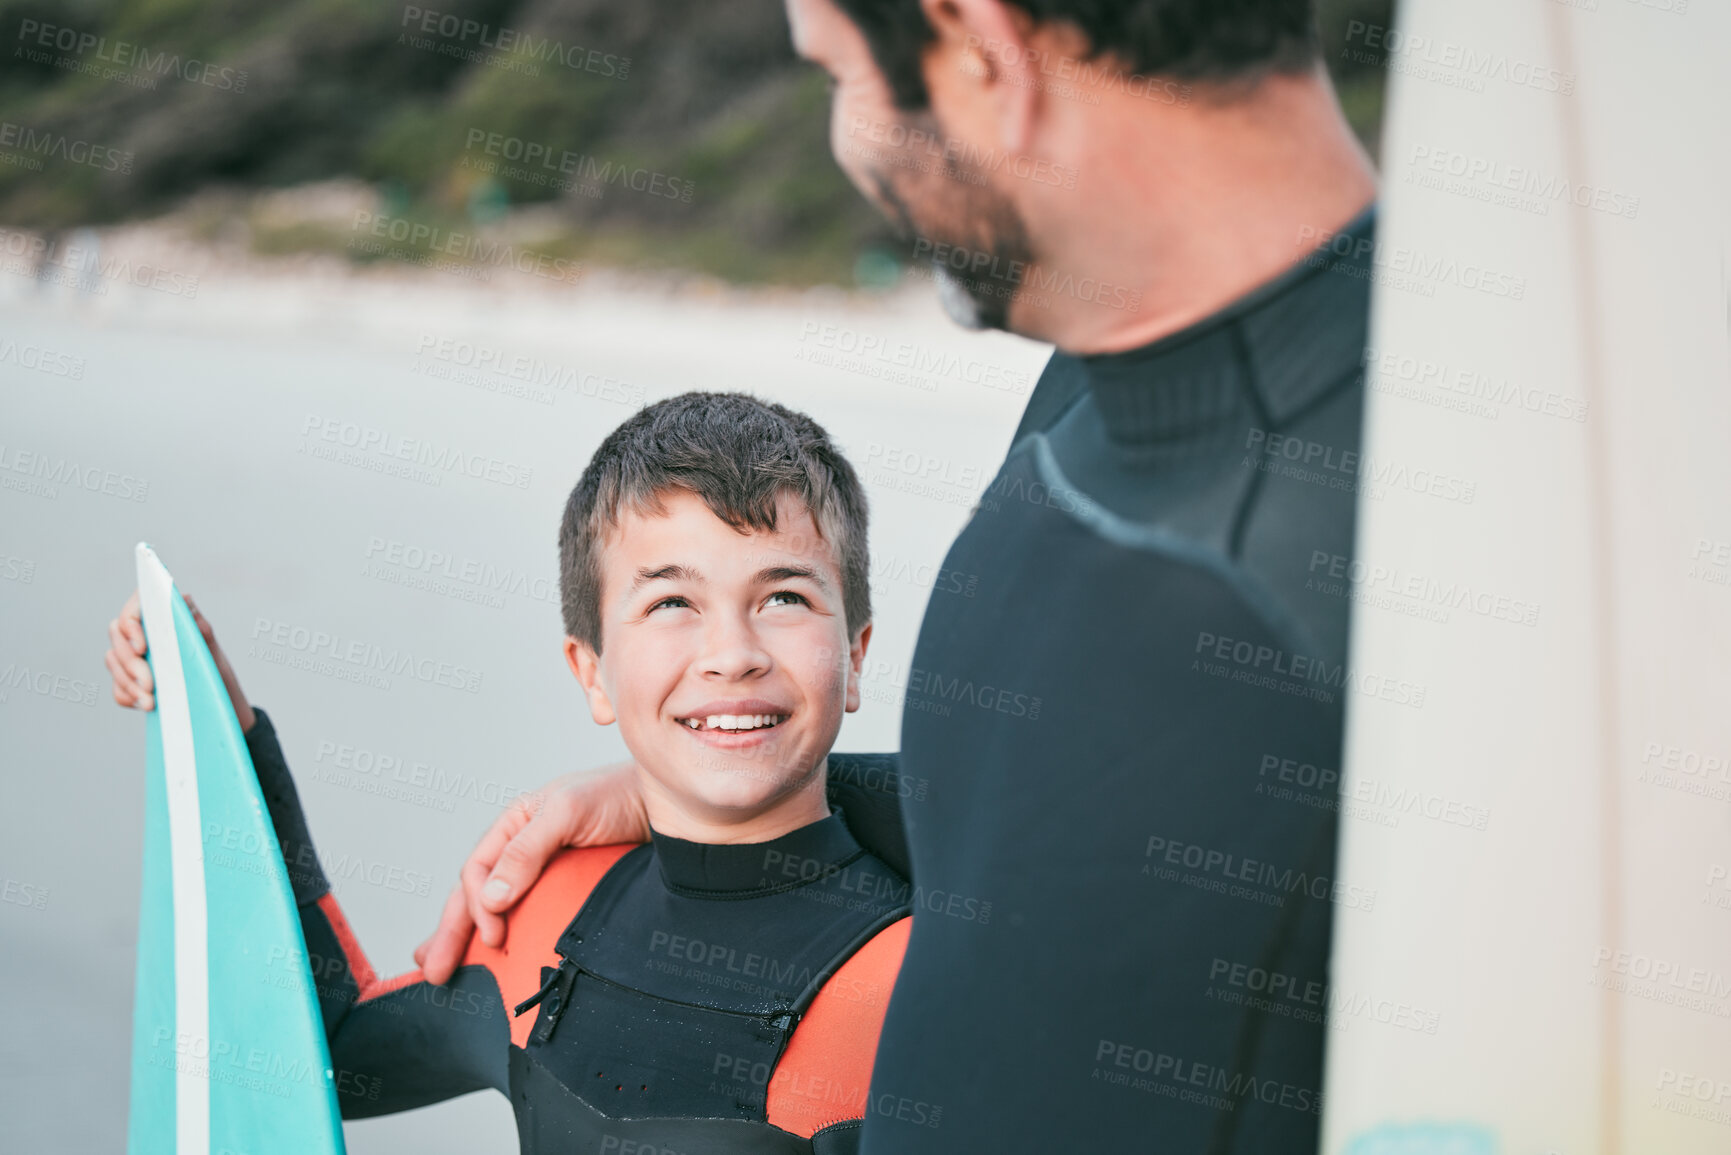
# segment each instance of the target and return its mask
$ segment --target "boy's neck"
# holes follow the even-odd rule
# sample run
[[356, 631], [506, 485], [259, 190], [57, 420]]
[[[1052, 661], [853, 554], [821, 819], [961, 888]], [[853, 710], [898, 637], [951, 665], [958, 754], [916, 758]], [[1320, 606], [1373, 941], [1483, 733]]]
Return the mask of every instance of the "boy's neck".
[[768, 842], [830, 816], [826, 792], [827, 758], [802, 785], [767, 806], [748, 812], [719, 809], [669, 791], [639, 765], [637, 773], [649, 827], [656, 833], [688, 841], [720, 845]]

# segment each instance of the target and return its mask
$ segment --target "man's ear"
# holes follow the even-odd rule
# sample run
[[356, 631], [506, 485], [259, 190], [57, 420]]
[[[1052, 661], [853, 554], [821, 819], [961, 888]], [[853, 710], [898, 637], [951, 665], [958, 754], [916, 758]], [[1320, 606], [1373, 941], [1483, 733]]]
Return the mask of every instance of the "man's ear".
[[851, 643], [849, 654], [849, 668], [845, 704], [845, 712], [856, 712], [861, 706], [861, 679], [864, 659], [872, 632], [872, 623], [868, 622], [860, 630]]
[[616, 714], [601, 683], [598, 654], [590, 643], [568, 635], [564, 641], [564, 653], [568, 666], [582, 686], [589, 703], [593, 720], [599, 725], [608, 725], [616, 722]]
[[922, 13], [936, 34], [922, 63], [930, 92], [955, 92], [962, 88], [955, 81], [979, 87], [992, 102], [998, 123], [998, 146], [1016, 155], [1030, 151], [1042, 84], [1036, 68], [1041, 52], [1030, 52], [1030, 38], [1034, 25], [1031, 17], [1000, 0], [921, 0]]

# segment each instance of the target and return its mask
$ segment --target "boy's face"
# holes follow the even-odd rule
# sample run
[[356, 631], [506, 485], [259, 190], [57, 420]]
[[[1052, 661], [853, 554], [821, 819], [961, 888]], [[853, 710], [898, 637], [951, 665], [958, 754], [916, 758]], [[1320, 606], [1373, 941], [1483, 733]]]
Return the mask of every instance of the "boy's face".
[[601, 654], [579, 640], [566, 638], [567, 659], [583, 684], [597, 723], [619, 722], [627, 747], [649, 777], [646, 794], [705, 824], [734, 824], [763, 816], [815, 782], [845, 713], [858, 710], [860, 672], [871, 626], [856, 639], [848, 637], [837, 556], [802, 503], [784, 494], [778, 501], [776, 532], [740, 532], [722, 521], [690, 491], [660, 493], [663, 515], [624, 513], [601, 552]]

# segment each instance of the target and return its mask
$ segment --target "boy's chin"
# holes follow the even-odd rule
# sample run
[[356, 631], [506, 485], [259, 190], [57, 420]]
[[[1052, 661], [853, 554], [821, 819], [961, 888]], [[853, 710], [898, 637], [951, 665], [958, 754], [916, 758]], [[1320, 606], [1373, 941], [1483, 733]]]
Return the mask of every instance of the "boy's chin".
[[706, 809], [723, 818], [735, 817], [742, 822], [756, 818], [787, 801], [793, 786], [793, 782], [762, 782], [715, 781], [690, 784], [688, 792]]

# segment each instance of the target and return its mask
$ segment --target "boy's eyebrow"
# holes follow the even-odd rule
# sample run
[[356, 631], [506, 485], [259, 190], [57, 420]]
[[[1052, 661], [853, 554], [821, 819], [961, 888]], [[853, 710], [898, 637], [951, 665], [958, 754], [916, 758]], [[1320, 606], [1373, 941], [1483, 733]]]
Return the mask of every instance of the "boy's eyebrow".
[[660, 580], [687, 581], [697, 584], [704, 584], [703, 576], [692, 569], [682, 564], [675, 563], [652, 569], [640, 568], [630, 589], [634, 592], [651, 582]]
[[812, 567], [800, 565], [780, 565], [762, 568], [755, 576], [755, 581], [760, 584], [768, 584], [798, 578], [804, 578], [827, 590], [829, 585], [818, 571]]

